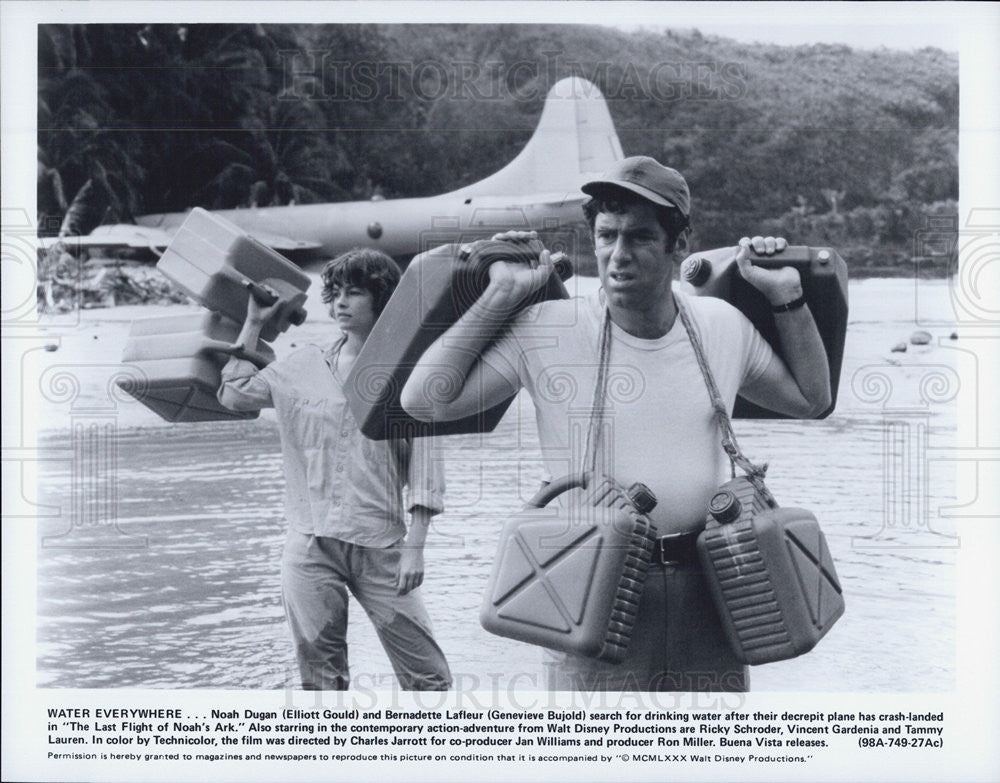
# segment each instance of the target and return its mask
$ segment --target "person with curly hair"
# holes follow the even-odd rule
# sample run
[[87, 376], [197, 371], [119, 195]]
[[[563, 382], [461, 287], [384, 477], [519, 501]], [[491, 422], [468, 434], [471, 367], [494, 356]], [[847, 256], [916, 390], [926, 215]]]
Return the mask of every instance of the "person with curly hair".
[[[353, 249], [329, 262], [322, 272], [322, 296], [339, 331], [327, 346], [308, 345], [260, 370], [247, 361], [232, 357], [225, 366], [219, 398], [223, 405], [241, 411], [275, 407], [283, 452], [288, 531], [281, 562], [283, 604], [295, 646], [303, 689], [346, 690], [350, 681], [347, 644], [348, 593], [353, 594], [373, 623], [403, 690], [447, 690], [452, 683], [448, 664], [432, 633], [431, 624], [419, 590], [424, 574], [424, 544], [431, 517], [443, 510], [443, 471], [431, 456], [429, 439], [373, 441], [362, 435], [343, 393], [343, 384], [358, 353], [401, 277], [394, 260], [374, 249]], [[261, 328], [279, 305], [261, 306], [251, 297], [240, 343], [255, 347]], [[405, 522], [406, 511], [412, 516], [408, 530]]]

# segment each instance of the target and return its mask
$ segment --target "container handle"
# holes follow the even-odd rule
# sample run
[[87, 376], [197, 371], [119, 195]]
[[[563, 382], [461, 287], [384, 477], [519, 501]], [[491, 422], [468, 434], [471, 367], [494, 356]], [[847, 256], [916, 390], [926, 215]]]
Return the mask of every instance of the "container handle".
[[[249, 279], [245, 279], [244, 285], [248, 290], [251, 296], [261, 305], [266, 307], [275, 303], [279, 297], [269, 291], [262, 285]], [[300, 305], [296, 305], [288, 310], [287, 320], [291, 325], [298, 326], [302, 325], [306, 319], [307, 313], [305, 309]]]
[[586, 488], [591, 476], [590, 472], [579, 472], [565, 476], [543, 486], [526, 504], [530, 507], [542, 508], [559, 495], [569, 490], [579, 487]]
[[264, 307], [269, 307], [278, 301], [278, 296], [263, 286], [246, 277], [243, 282], [243, 286], [247, 289], [251, 297], [260, 305]]
[[[571, 489], [580, 488], [586, 489], [596, 474], [592, 471], [584, 471], [565, 476], [550, 483], [544, 484], [528, 502], [527, 507], [540, 508], [544, 507], [556, 497]], [[628, 489], [624, 489], [623, 493], [639, 513], [648, 514], [657, 506], [656, 496], [650, 488], [639, 482], [635, 482]], [[611, 478], [612, 483], [618, 484]]]
[[272, 360], [256, 349], [249, 349], [241, 343], [237, 343], [233, 344], [218, 340], [209, 339], [205, 341], [202, 350], [217, 353], [225, 354], [249, 361], [260, 369], [266, 367]]

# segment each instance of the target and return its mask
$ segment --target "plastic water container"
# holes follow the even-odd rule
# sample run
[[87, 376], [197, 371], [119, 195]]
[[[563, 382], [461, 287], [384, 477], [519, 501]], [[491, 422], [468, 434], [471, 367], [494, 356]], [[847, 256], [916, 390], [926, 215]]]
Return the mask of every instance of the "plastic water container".
[[[504, 637], [616, 663], [622, 660], [629, 644], [654, 543], [653, 529], [647, 515], [657, 503], [651, 491], [639, 483], [626, 490], [607, 476], [586, 473], [566, 477], [545, 487], [529, 502], [528, 506], [505, 524], [479, 616], [485, 630]], [[564, 505], [546, 506], [555, 498], [577, 488], [583, 491], [571, 493]]]
[[811, 650], [845, 611], [843, 594], [826, 541], [814, 515], [806, 510], [771, 506], [743, 476], [724, 484], [712, 499], [706, 527], [697, 540], [697, 551], [729, 642], [737, 657], [745, 664], [763, 664], [795, 657]]
[[[236, 412], [222, 406], [216, 397], [221, 381], [221, 369], [235, 351], [234, 343], [240, 331], [240, 325], [216, 313], [205, 310], [197, 313], [134, 320], [121, 362], [135, 370], [138, 382], [120, 381], [118, 385], [168, 422], [198, 422], [257, 418], [258, 412]], [[273, 352], [267, 344], [260, 344], [257, 352], [241, 352], [240, 355], [262, 366], [275, 359]]]
[[254, 239], [232, 223], [200, 208], [194, 208], [179, 228], [157, 263], [157, 268], [183, 291], [208, 309], [219, 313], [240, 324], [246, 319], [249, 283], [267, 285], [274, 289], [283, 305], [261, 330], [261, 339], [271, 341], [291, 325], [301, 325], [307, 316], [303, 306], [311, 279], [283, 256]]
[[[772, 256], [750, 254], [753, 265], [771, 269], [792, 266], [799, 270], [805, 298], [819, 330], [828, 358], [832, 400], [829, 408], [815, 418], [825, 418], [835, 407], [846, 335], [848, 306], [847, 265], [834, 249], [822, 247], [791, 246]], [[743, 279], [734, 260], [737, 248], [733, 247], [693, 253], [681, 265], [681, 290], [692, 295], [723, 298], [744, 313], [780, 356], [782, 352], [771, 305], [761, 293]], [[733, 412], [733, 418], [780, 418], [784, 416], [738, 397]]]
[[[488, 285], [488, 269], [497, 259], [536, 265], [542, 246], [539, 242], [512, 242], [484, 240], [465, 245], [453, 244], [440, 246], [415, 257], [411, 262], [361, 350], [345, 383], [345, 394], [364, 435], [377, 440], [393, 437], [485, 432], [493, 431], [514, 397], [472, 416], [450, 422], [424, 423], [410, 417], [399, 404], [401, 390], [423, 352], [475, 302]], [[524, 307], [543, 300], [569, 298], [563, 281], [572, 275], [572, 268], [566, 259], [557, 259], [556, 270], [545, 286], [524, 302]]]

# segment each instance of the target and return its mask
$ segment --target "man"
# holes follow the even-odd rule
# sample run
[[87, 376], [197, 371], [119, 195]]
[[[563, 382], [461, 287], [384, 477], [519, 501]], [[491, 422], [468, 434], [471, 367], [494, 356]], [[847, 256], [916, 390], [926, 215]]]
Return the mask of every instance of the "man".
[[[497, 262], [490, 269], [490, 284], [474, 306], [423, 355], [404, 390], [403, 404], [415, 417], [437, 419], [456, 418], [489, 407], [525, 386], [534, 401], [545, 466], [553, 477], [581, 470], [600, 363], [606, 361], [607, 392], [596, 451], [597, 467], [626, 487], [638, 480], [652, 488], [659, 502], [650, 515], [659, 536], [654, 562], [648, 574], [627, 656], [621, 664], [611, 665], [573, 655], [555, 655], [548, 671], [552, 689], [676, 690], [746, 690], [747, 673], [728, 647], [695, 554], [694, 541], [703, 524], [710, 498], [727, 475], [728, 466], [706, 384], [678, 311], [679, 298], [700, 338], [714, 379], [730, 412], [737, 393], [751, 401], [792, 416], [812, 416], [830, 405], [828, 362], [812, 315], [803, 303], [801, 281], [794, 267], [766, 271], [748, 263], [750, 239], [741, 241], [737, 256], [741, 275], [771, 301], [786, 360], [782, 361], [741, 313], [723, 300], [672, 294], [672, 267], [687, 255], [691, 198], [682, 175], [648, 157], [631, 157], [582, 189], [592, 198], [583, 207], [592, 230], [602, 289], [589, 298], [546, 302], [527, 309], [507, 324], [518, 303], [545, 281], [552, 268], [545, 252], [537, 269]], [[784, 240], [754, 238], [753, 247], [769, 254], [785, 248]], [[437, 369], [466, 378], [463, 385], [432, 383]], [[610, 335], [606, 359], [599, 356], [604, 328]]]

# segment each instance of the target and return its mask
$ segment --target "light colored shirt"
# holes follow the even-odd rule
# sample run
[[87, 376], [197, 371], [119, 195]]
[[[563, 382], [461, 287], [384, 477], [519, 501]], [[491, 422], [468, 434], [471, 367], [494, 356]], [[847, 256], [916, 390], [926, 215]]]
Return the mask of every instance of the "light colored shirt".
[[326, 350], [311, 344], [259, 370], [250, 362], [233, 358], [223, 368], [219, 400], [228, 407], [241, 411], [273, 407], [276, 411], [283, 453], [285, 481], [285, 511], [290, 527], [302, 533], [338, 539], [363, 546], [386, 547], [401, 539], [406, 532], [402, 486], [407, 485], [406, 511], [421, 505], [436, 514], [443, 510], [444, 477], [441, 463], [432, 457], [430, 438], [416, 438], [412, 442], [371, 440], [362, 434], [333, 371], [340, 342]]
[[[633, 337], [612, 323], [604, 422], [598, 442], [597, 468], [627, 487], [638, 480], [652, 489], [659, 502], [650, 516], [661, 534], [697, 529], [703, 525], [710, 498], [728, 475], [728, 466], [706, 384], [679, 316], [669, 332], [656, 340]], [[522, 312], [482, 357], [512, 383], [524, 386], [533, 398], [543, 459], [551, 479], [582, 470], [596, 382], [603, 311], [599, 292], [584, 298], [543, 302]], [[678, 292], [698, 332], [722, 398], [731, 412], [739, 387], [761, 376], [774, 352], [743, 314], [720, 298], [688, 297]]]

